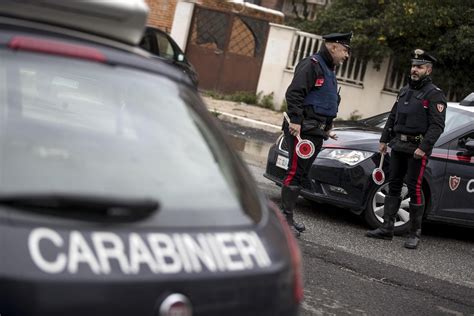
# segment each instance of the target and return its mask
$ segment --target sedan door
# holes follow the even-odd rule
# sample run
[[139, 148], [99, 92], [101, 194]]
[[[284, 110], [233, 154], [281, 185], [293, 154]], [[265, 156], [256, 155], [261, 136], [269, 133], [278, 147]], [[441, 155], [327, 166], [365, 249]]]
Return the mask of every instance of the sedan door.
[[474, 226], [474, 153], [466, 148], [465, 144], [469, 141], [474, 141], [474, 130], [471, 129], [469, 132], [465, 133], [460, 137], [456, 138], [450, 143], [445, 176], [443, 182], [442, 197], [440, 200], [439, 210], [436, 217], [440, 217], [439, 219], [449, 222]]

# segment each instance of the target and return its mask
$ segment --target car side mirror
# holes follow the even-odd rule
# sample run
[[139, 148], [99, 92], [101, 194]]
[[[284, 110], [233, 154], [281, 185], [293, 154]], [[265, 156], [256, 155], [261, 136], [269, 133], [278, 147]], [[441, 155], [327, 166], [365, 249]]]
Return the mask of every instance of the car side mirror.
[[176, 59], [178, 59], [176, 60], [180, 62], [184, 61], [185, 57], [183, 54], [180, 53], [178, 54]]

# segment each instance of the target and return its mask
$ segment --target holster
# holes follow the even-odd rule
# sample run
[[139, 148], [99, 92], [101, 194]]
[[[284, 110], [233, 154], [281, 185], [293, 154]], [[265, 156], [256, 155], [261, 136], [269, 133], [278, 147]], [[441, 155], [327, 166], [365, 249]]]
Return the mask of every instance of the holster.
[[302, 124], [301, 129], [301, 134], [307, 135], [320, 136], [324, 136], [325, 133], [324, 130], [326, 128], [326, 124], [319, 121], [315, 119], [305, 119]]

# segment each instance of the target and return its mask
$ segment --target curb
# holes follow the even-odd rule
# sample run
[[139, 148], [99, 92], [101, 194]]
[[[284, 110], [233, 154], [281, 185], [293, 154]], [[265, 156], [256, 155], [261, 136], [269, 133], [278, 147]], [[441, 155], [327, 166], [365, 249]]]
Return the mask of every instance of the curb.
[[279, 126], [251, 119], [228, 113], [214, 110], [212, 110], [211, 113], [217, 114], [217, 118], [232, 123], [247, 127], [264, 130], [268, 132], [275, 133], [281, 133], [281, 126]]

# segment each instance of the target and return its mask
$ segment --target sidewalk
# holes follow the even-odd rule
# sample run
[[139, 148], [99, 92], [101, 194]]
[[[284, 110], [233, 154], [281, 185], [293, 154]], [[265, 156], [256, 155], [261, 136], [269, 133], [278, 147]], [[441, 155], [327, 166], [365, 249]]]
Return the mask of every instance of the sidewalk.
[[210, 111], [216, 113], [219, 119], [231, 122], [239, 125], [263, 130], [274, 133], [279, 133], [281, 130], [281, 126], [283, 118], [283, 113], [248, 104], [230, 101], [213, 99], [206, 96], [202, 96], [203, 99]]

